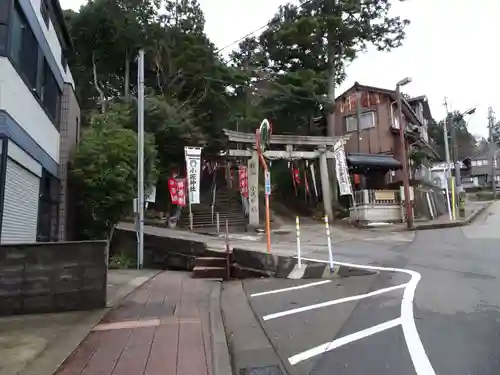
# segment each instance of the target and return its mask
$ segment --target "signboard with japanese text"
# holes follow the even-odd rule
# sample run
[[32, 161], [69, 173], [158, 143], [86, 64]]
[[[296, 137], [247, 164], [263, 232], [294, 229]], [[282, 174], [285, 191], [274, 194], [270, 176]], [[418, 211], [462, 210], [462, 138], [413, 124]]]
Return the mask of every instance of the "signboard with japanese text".
[[258, 160], [255, 154], [248, 162], [248, 179], [249, 201], [249, 223], [252, 225], [259, 225], [259, 209], [258, 188], [259, 184], [258, 182], [259, 178], [258, 167]]
[[350, 180], [348, 170], [343, 144], [339, 144], [334, 151], [335, 162], [336, 168], [336, 174], [340, 191], [340, 195], [352, 195], [352, 189]]
[[185, 154], [187, 174], [188, 200], [190, 204], [200, 204], [200, 183], [201, 161], [201, 153], [202, 149], [198, 147], [189, 147], [185, 146]]
[[271, 195], [271, 178], [270, 173], [269, 171], [265, 171], [265, 194], [267, 195]]

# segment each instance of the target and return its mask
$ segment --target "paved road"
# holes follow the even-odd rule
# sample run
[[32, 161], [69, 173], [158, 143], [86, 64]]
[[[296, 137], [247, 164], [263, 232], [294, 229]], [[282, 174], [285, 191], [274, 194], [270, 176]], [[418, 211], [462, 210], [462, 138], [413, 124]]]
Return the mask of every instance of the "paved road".
[[[382, 244], [371, 241], [354, 239], [336, 244], [334, 250], [335, 260], [396, 269], [382, 270], [377, 277], [346, 278], [338, 285], [334, 282], [250, 297], [252, 294], [301, 285], [312, 281], [246, 281], [245, 286], [251, 305], [289, 373], [319, 375], [334, 374], [415, 375], [498, 375], [500, 370], [500, 241], [500, 203], [496, 203], [470, 227], [418, 232], [412, 241], [387, 241]], [[326, 248], [319, 245], [315, 251], [308, 251], [307, 256], [327, 260]]]

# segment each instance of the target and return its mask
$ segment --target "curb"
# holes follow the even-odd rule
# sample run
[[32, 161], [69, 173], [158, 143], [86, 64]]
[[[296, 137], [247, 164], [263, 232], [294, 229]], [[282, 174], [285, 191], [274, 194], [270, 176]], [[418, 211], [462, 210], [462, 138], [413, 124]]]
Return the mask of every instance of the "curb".
[[209, 308], [210, 340], [211, 340], [212, 374], [217, 375], [233, 375], [229, 353], [221, 310], [220, 294], [222, 286], [221, 282], [215, 282], [212, 288], [210, 296]]
[[462, 220], [452, 222], [438, 223], [433, 223], [421, 224], [414, 226], [411, 230], [413, 231], [435, 229], [439, 229], [459, 227], [465, 226], [470, 224], [480, 215], [485, 211], [492, 205], [493, 201], [492, 201], [485, 204], [480, 208], [473, 212], [468, 216]]
[[61, 337], [54, 338], [55, 344], [50, 344], [35, 358], [22, 369], [17, 375], [25, 375], [54, 374], [88, 336], [92, 330], [104, 317], [113, 307], [133, 292], [157, 275], [162, 271], [151, 273], [151, 277], [138, 277], [132, 280], [123, 287], [123, 291], [118, 292], [116, 296], [107, 303], [105, 308], [88, 312], [88, 313], [76, 328], [67, 333], [63, 333]]
[[343, 277], [370, 275], [377, 274], [377, 271], [366, 270], [339, 265], [334, 263], [334, 269], [330, 270], [329, 264], [305, 261], [302, 261], [302, 267], [299, 268], [298, 261], [295, 257], [264, 253], [262, 252], [238, 248], [233, 248], [233, 262], [239, 266], [248, 270], [252, 270], [262, 275], [276, 278], [299, 279], [325, 279]]

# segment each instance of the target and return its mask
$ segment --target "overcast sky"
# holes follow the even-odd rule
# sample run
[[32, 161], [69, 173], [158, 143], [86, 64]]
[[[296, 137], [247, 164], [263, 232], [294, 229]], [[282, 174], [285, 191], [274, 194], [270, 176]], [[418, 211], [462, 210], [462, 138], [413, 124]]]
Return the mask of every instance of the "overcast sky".
[[[381, 87], [389, 89], [394, 87], [397, 81], [407, 76], [412, 78], [413, 82], [403, 89], [412, 96], [427, 95], [430, 101], [433, 117], [438, 120], [444, 117], [445, 111], [443, 104], [446, 95], [450, 110], [464, 111], [472, 107], [477, 107], [476, 115], [470, 116], [469, 129], [471, 133], [486, 136], [487, 115], [488, 105], [500, 111], [500, 100], [498, 88], [500, 88], [500, 65], [497, 53], [498, 17], [500, 13], [500, 0], [409, 0], [394, 5], [393, 12], [411, 20], [404, 46], [389, 53], [370, 51], [362, 55], [349, 66], [347, 80], [338, 90], [339, 94], [357, 81], [363, 84]], [[239, 38], [263, 25], [273, 16], [279, 5], [285, 4], [287, 0], [199, 0], [206, 17], [206, 32], [211, 40], [220, 48], [224, 47]], [[64, 9], [71, 8], [76, 10], [87, 0], [60, 0]], [[223, 52], [230, 52], [230, 47]]]

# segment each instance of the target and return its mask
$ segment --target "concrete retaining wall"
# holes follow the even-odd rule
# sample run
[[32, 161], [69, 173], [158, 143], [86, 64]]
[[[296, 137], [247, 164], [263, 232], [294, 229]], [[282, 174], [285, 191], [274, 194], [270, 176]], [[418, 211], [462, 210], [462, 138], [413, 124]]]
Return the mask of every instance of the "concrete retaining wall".
[[[206, 251], [207, 247], [205, 243], [192, 240], [175, 238], [144, 234], [144, 267], [154, 269], [174, 269], [189, 270], [193, 268], [195, 258], [199, 256], [207, 255]], [[110, 248], [110, 254], [124, 253], [136, 260], [137, 244], [137, 237], [135, 232], [124, 230], [116, 230]]]
[[76, 310], [88, 310], [106, 307], [107, 269], [105, 257], [106, 251], [106, 241], [84, 241], [82, 242], [69, 242], [47, 243], [0, 245], [0, 315], [57, 312]]

